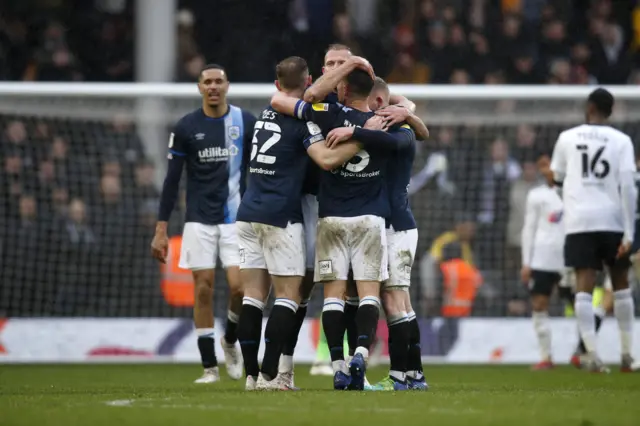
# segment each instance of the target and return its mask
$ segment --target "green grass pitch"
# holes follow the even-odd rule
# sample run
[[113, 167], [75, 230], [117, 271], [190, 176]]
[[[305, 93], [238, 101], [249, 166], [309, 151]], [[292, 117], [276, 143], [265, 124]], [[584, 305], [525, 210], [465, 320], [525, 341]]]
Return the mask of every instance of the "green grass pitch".
[[[526, 367], [492, 366], [427, 366], [426, 374], [432, 390], [420, 393], [338, 392], [331, 390], [331, 378], [308, 376], [308, 366], [297, 366], [296, 384], [305, 390], [299, 392], [247, 393], [242, 390], [244, 383], [230, 381], [223, 372], [223, 381], [214, 385], [197, 385], [189, 383], [201, 372], [197, 365], [92, 365], [0, 365], [0, 425], [123, 426], [127, 425], [182, 426], [245, 425], [268, 426], [309, 425], [338, 426], [342, 425], [383, 426], [407, 425], [540, 426], [613, 426], [640, 425], [640, 376], [632, 374], [595, 375], [564, 367], [552, 371], [532, 372]], [[369, 371], [369, 380], [382, 378], [383, 369]]]

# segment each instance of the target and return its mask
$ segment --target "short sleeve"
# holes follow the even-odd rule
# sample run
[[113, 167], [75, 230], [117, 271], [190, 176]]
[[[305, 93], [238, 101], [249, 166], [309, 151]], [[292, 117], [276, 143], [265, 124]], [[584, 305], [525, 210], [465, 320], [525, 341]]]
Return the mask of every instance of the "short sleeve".
[[168, 149], [170, 154], [177, 156], [186, 156], [187, 152], [188, 134], [184, 128], [182, 121], [179, 121], [174, 127], [169, 137]]
[[320, 128], [326, 132], [336, 127], [336, 119], [341, 109], [340, 105], [328, 103], [317, 103], [311, 104], [301, 100], [297, 102], [295, 109], [295, 114], [298, 119], [315, 122]]
[[324, 137], [320, 128], [318, 125], [311, 121], [307, 121], [305, 125], [303, 141], [304, 148], [307, 149], [312, 145], [319, 142], [324, 141]]

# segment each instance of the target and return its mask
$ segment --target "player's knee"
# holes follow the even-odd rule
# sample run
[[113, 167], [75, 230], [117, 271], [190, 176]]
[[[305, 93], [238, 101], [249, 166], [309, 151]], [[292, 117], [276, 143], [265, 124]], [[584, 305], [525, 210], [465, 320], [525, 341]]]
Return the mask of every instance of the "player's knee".
[[229, 297], [233, 300], [241, 300], [244, 296], [244, 289], [239, 284], [238, 286], [230, 287], [229, 291], [230, 291]]
[[196, 280], [194, 289], [195, 293], [195, 302], [201, 305], [208, 304], [212, 304], [213, 290], [213, 286], [208, 281], [204, 280]]
[[532, 310], [536, 312], [540, 312], [547, 311], [549, 306], [549, 297], [545, 295], [538, 294], [534, 294], [531, 298]]
[[402, 312], [406, 312], [404, 308], [404, 300], [401, 295], [399, 291], [383, 291], [381, 295], [381, 300], [387, 317], [394, 317], [398, 316]]

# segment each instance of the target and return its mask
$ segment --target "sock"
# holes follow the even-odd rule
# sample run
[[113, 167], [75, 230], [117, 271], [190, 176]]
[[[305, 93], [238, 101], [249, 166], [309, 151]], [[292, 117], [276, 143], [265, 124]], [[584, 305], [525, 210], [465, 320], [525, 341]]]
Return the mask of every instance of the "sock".
[[308, 303], [308, 299], [301, 302], [296, 313], [296, 317], [289, 340], [285, 344], [283, 349], [282, 354], [288, 356], [293, 356], [297, 343], [300, 330], [304, 322], [306, 316]]
[[533, 322], [539, 346], [541, 358], [544, 361], [551, 361], [551, 334], [548, 311], [537, 312], [533, 311], [532, 316]]
[[278, 373], [293, 373], [294, 369], [293, 362], [293, 356], [289, 355], [284, 355], [283, 353], [280, 357], [278, 369]]
[[215, 338], [214, 328], [197, 328], [196, 333], [198, 337], [197, 341], [199, 350], [201, 357], [202, 366], [206, 369], [207, 368], [212, 368], [218, 366], [217, 359], [215, 353], [214, 336]]
[[634, 302], [632, 297], [631, 288], [614, 291], [614, 314], [618, 323], [619, 333], [620, 331], [621, 353], [623, 355], [630, 355], [631, 351], [634, 316]]
[[234, 344], [238, 339], [237, 334], [238, 322], [240, 316], [232, 311], [228, 311], [227, 321], [226, 323], [224, 339], [227, 344]]
[[275, 301], [265, 328], [265, 351], [261, 370], [263, 377], [268, 380], [272, 380], [277, 376], [280, 357], [283, 348], [286, 342], [290, 339], [291, 331], [294, 326], [296, 312], [298, 308], [298, 304], [292, 300], [284, 298], [277, 298]]
[[238, 325], [237, 333], [243, 356], [245, 371], [246, 376], [250, 376], [257, 377], [259, 372], [258, 355], [259, 347], [261, 336], [263, 312], [265, 305], [262, 301], [249, 297], [244, 297], [242, 309]]
[[389, 344], [390, 370], [389, 375], [393, 378], [404, 383], [407, 369], [407, 365], [409, 342], [409, 326], [406, 312], [401, 312], [400, 314], [387, 317], [387, 321], [389, 332], [389, 336], [388, 340]]
[[579, 332], [587, 352], [592, 353], [596, 351], [596, 338], [594, 313], [592, 303], [592, 295], [585, 292], [580, 292], [576, 294], [575, 303], [575, 312], [578, 324]]
[[421, 347], [420, 338], [421, 340], [419, 325], [414, 311], [408, 313], [409, 343], [407, 366], [407, 375], [414, 379], [421, 379], [423, 370], [421, 358]]
[[[600, 307], [594, 308], [594, 312], [595, 330], [597, 335], [602, 323], [605, 316], [604, 308]], [[583, 354], [587, 352], [586, 348], [578, 332], [578, 337], [579, 343], [577, 352]]]
[[[318, 340], [317, 344], [315, 364], [329, 364], [331, 360], [329, 348], [324, 330], [325, 329], [321, 326]], [[323, 324], [321, 316], [320, 320], [320, 324]]]
[[336, 298], [326, 298], [324, 301], [322, 317], [322, 324], [329, 349], [332, 363], [335, 361], [344, 360], [344, 350], [343, 345], [345, 328], [344, 323], [344, 308], [345, 304], [343, 300]]
[[347, 297], [344, 313], [344, 319], [346, 327], [347, 337], [348, 342], [349, 356], [353, 356], [357, 346], [358, 336], [358, 331], [356, 321], [356, 316], [358, 309], [359, 301], [359, 297]]
[[[360, 300], [360, 302], [356, 317], [356, 321], [358, 329], [358, 336], [356, 353], [362, 353], [365, 358], [366, 359], [374, 337], [377, 330], [377, 324], [379, 316], [380, 300], [378, 297], [372, 296], [366, 296]], [[361, 350], [366, 348], [366, 352]]]

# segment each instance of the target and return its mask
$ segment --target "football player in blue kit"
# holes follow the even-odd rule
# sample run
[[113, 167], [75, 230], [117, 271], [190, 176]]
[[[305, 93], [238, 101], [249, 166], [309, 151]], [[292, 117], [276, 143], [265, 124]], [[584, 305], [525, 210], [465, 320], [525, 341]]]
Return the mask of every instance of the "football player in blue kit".
[[242, 304], [243, 295], [239, 272], [238, 246], [235, 223], [237, 210], [244, 190], [246, 168], [255, 118], [250, 113], [227, 103], [226, 97], [229, 86], [228, 76], [223, 67], [213, 64], [204, 67], [199, 76], [198, 86], [202, 99], [202, 107], [180, 118], [169, 138], [168, 168], [162, 191], [155, 235], [151, 245], [152, 255], [161, 262], [166, 262], [168, 251], [167, 224], [176, 201], [183, 168], [187, 171], [187, 205], [179, 267], [192, 270], [195, 285], [194, 320], [204, 374], [195, 383], [214, 383], [220, 379], [214, 345], [213, 285], [217, 257], [221, 259], [230, 286], [228, 318], [224, 336], [220, 342], [224, 352], [227, 371], [231, 378], [237, 380], [242, 377], [242, 357], [236, 346], [238, 321]]
[[[329, 46], [325, 54], [322, 71], [323, 75], [305, 92], [303, 99], [309, 103], [321, 102], [326, 103], [338, 103], [335, 83], [343, 79], [353, 68], [343, 64], [351, 60], [356, 60], [353, 65], [357, 66], [358, 59], [354, 57], [349, 47], [343, 44], [336, 43]], [[348, 281], [345, 301], [344, 318], [348, 344], [348, 354], [352, 357], [357, 346], [357, 327], [355, 323], [355, 318], [359, 303], [356, 286], [351, 275]], [[316, 197], [307, 196], [303, 201], [303, 213], [305, 213], [305, 228], [309, 230], [307, 234], [307, 248], [309, 269], [313, 270], [313, 263], [315, 255], [315, 228], [318, 217], [317, 213], [318, 209]], [[415, 104], [402, 95], [390, 94], [389, 101], [391, 105], [402, 107], [411, 112], [415, 111]], [[325, 373], [324, 365], [315, 363], [310, 374]], [[335, 70], [340, 68], [344, 71], [337, 71], [338, 78], [331, 77]], [[329, 374], [333, 374], [331, 367], [327, 365]]]
[[[299, 331], [296, 315], [301, 300], [300, 287], [306, 271], [305, 246], [301, 200], [304, 179], [309, 161], [306, 149], [313, 152], [312, 158], [323, 168], [329, 170], [339, 166], [353, 156], [360, 149], [354, 142], [331, 150], [326, 147], [320, 128], [311, 121], [305, 122], [279, 113], [269, 106], [260, 115], [254, 129], [250, 158], [248, 187], [238, 210], [237, 223], [240, 252], [240, 271], [245, 293], [238, 334], [244, 357], [247, 378], [245, 390], [288, 390], [293, 388], [292, 371], [279, 374], [279, 358], [291, 336]], [[276, 87], [286, 96], [299, 99], [311, 80], [305, 59], [290, 56], [276, 66]], [[258, 353], [264, 308], [272, 282], [276, 299], [265, 330], [265, 352], [262, 368], [258, 368]]]
[[[376, 329], [380, 306], [379, 291], [381, 282], [387, 279], [387, 264], [385, 219], [390, 213], [389, 199], [384, 177], [389, 152], [409, 145], [415, 136], [408, 126], [391, 133], [361, 128], [375, 115], [369, 109], [367, 100], [373, 85], [373, 76], [367, 61], [359, 57], [359, 65], [347, 76], [346, 81], [336, 81], [332, 87], [337, 87], [339, 99], [346, 104], [312, 104], [278, 93], [272, 99], [272, 105], [277, 111], [317, 123], [324, 132], [343, 126], [353, 127], [353, 139], [363, 145], [363, 149], [340, 168], [322, 174], [320, 181], [315, 280], [324, 283], [323, 326], [331, 354], [334, 371], [334, 389], [363, 390], [368, 352]], [[358, 346], [348, 368], [344, 362], [343, 346], [344, 326], [344, 297], [348, 273], [351, 266], [360, 299], [356, 320], [358, 331]], [[309, 146], [308, 153], [313, 158], [313, 146]]]

